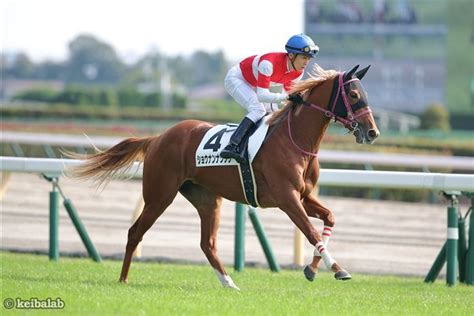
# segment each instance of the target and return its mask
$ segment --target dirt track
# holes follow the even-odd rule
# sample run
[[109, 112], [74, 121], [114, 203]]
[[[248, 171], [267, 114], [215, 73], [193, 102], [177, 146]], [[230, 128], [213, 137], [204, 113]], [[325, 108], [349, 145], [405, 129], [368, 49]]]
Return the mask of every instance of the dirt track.
[[[329, 247], [336, 260], [351, 272], [425, 276], [444, 242], [446, 234], [446, 209], [444, 205], [433, 205], [413, 203], [389, 202], [327, 197], [321, 197], [322, 203], [333, 209], [336, 217], [336, 225]], [[96, 191], [92, 184], [61, 178], [60, 185], [67, 197], [71, 198], [93, 242], [102, 256], [122, 257], [133, 210], [141, 193], [141, 183], [137, 181], [113, 181], [102, 191]], [[52, 185], [36, 175], [13, 174], [1, 205], [1, 218], [2, 249], [32, 250], [48, 252], [48, 194]], [[194, 262], [207, 262], [199, 247], [200, 231], [198, 214], [179, 193], [174, 202], [143, 238], [143, 258], [180, 260]], [[288, 266], [293, 263], [293, 236], [294, 226], [282, 211], [275, 209], [258, 210], [279, 265]], [[233, 265], [234, 227], [234, 203], [225, 200], [222, 209], [218, 245], [220, 257], [229, 268]], [[61, 253], [87, 253], [65, 210], [61, 206], [59, 236]], [[246, 262], [266, 265], [265, 257], [248, 218], [246, 224]], [[309, 262], [313, 251], [309, 243], [305, 242], [305, 261]], [[321, 221], [312, 220], [320, 228]]]

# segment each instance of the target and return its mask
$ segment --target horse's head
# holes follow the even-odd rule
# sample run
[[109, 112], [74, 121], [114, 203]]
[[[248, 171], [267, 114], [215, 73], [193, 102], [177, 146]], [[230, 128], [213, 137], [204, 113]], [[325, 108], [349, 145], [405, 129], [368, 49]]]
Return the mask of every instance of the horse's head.
[[349, 121], [349, 126], [345, 125], [347, 127], [351, 130], [356, 138], [357, 143], [373, 143], [374, 141], [380, 134], [368, 104], [367, 94], [362, 85], [361, 81], [369, 69], [370, 65], [359, 71], [357, 71], [358, 65], [351, 70], [343, 74], [342, 93], [342, 98], [337, 99], [335, 114]]
[[311, 102], [312, 93], [310, 93], [305, 103], [324, 112], [326, 116], [342, 123], [348, 130], [354, 134], [357, 143], [372, 143], [380, 134], [367, 101], [367, 95], [361, 83], [361, 79], [365, 76], [370, 66], [358, 71], [357, 72], [358, 65], [348, 72], [340, 73], [335, 76], [332, 92], [327, 108], [323, 108]]
[[332, 114], [333, 112], [335, 119], [339, 121], [354, 134], [357, 143], [372, 143], [380, 134], [368, 104], [367, 94], [362, 85], [361, 80], [365, 75], [370, 67], [370, 65], [362, 70], [357, 71], [358, 65], [349, 71], [341, 74], [335, 79], [333, 94], [331, 97]]

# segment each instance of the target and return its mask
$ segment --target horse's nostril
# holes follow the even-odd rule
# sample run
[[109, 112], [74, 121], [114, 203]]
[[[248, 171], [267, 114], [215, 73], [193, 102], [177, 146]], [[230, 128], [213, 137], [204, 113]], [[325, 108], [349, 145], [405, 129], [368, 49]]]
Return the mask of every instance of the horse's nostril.
[[367, 132], [369, 138], [372, 139], [376, 139], [374, 138], [378, 137], [378, 132], [376, 130], [372, 129]]

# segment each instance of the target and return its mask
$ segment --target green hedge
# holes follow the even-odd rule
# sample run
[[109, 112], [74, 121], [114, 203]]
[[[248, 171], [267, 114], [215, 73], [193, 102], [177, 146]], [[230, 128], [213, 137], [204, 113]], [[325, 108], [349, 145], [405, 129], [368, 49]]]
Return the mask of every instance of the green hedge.
[[[55, 92], [45, 89], [37, 89], [24, 91], [14, 96], [12, 100], [17, 101], [39, 102], [53, 104], [87, 105], [106, 106], [118, 106], [122, 107], [127, 106], [154, 107], [158, 108], [163, 107], [163, 96], [160, 92], [142, 93], [134, 88], [126, 87], [115, 89], [104, 87], [96, 87], [70, 86], [59, 92]], [[186, 107], [187, 100], [185, 96], [173, 93], [171, 97], [171, 107], [182, 109]]]
[[100, 119], [107, 120], [122, 119], [145, 120], [174, 120], [178, 121], [191, 118], [215, 122], [237, 122], [242, 118], [242, 114], [238, 112], [226, 112], [214, 111], [207, 109], [191, 110], [184, 108], [184, 101], [178, 97], [176, 97], [177, 102], [174, 108], [167, 110], [160, 108], [130, 106], [112, 107], [101, 107], [93, 105], [84, 105], [54, 104], [45, 106], [37, 105], [21, 105], [14, 107], [0, 108], [0, 115], [6, 119], [49, 119], [53, 118], [74, 119]]

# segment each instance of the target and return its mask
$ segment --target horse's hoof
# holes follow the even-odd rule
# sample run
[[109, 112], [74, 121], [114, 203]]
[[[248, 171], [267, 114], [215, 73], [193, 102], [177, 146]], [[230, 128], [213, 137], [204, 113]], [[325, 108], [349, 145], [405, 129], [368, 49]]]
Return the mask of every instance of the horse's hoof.
[[343, 270], [336, 272], [334, 276], [336, 280], [348, 280], [352, 279], [352, 277], [347, 271]]
[[316, 276], [316, 273], [307, 265], [306, 265], [303, 272], [304, 272], [304, 275], [307, 280], [313, 282]]
[[228, 288], [236, 291], [240, 291], [240, 288], [238, 287], [234, 284], [227, 284], [223, 286], [226, 288]]

